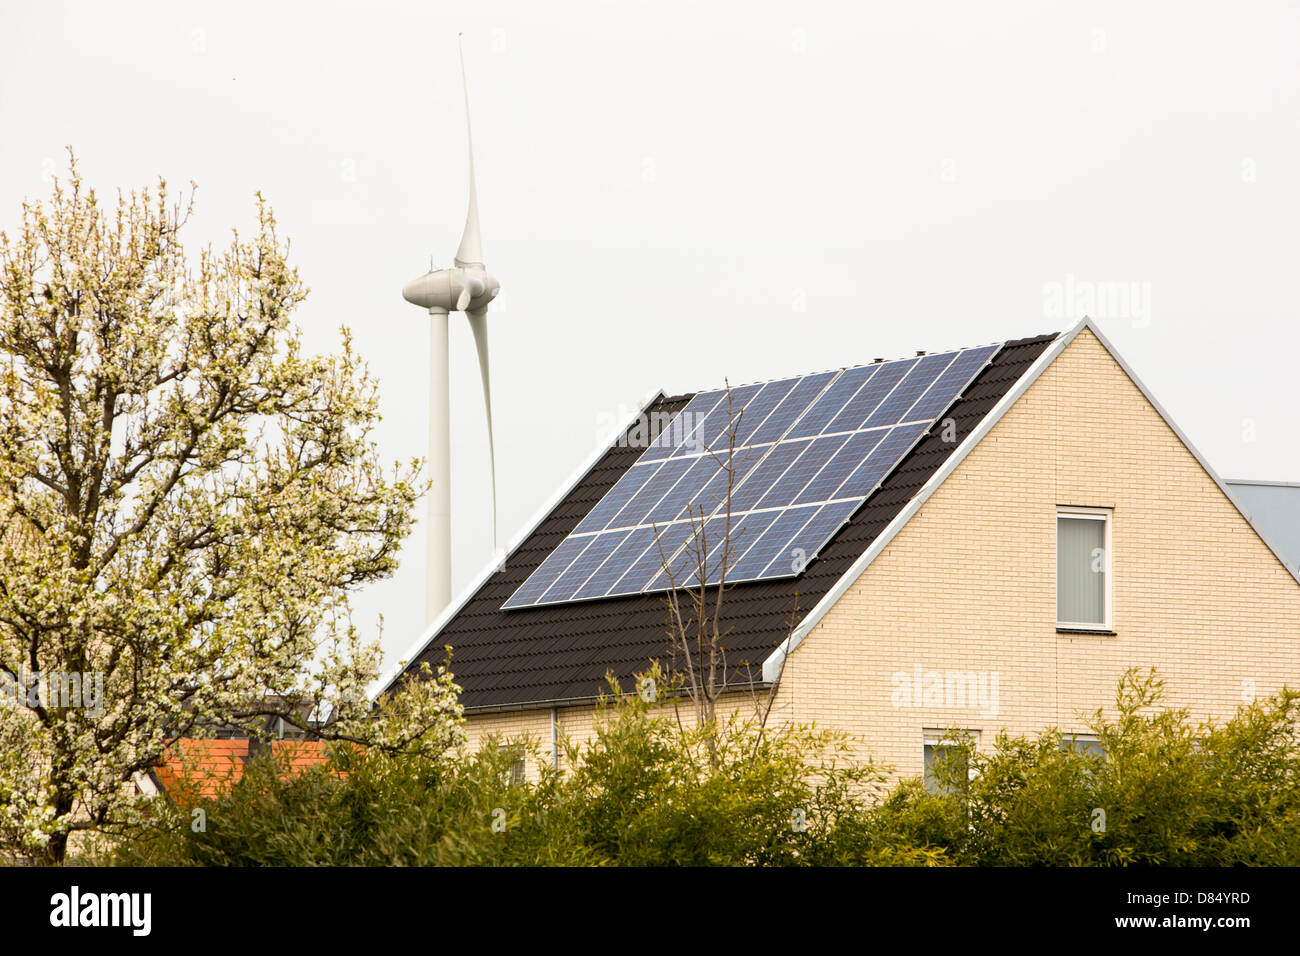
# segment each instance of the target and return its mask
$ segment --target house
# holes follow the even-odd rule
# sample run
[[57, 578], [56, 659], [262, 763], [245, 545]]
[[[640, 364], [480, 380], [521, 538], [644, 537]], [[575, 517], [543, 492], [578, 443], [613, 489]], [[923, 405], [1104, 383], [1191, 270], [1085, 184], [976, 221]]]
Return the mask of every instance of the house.
[[[329, 743], [318, 738], [312, 730], [301, 729], [282, 717], [265, 718], [263, 738], [250, 737], [248, 733], [232, 725], [220, 724], [206, 727], [212, 736], [198, 737], [179, 737], [171, 741], [161, 764], [148, 772], [137, 774], [134, 780], [137, 791], [149, 797], [165, 795], [179, 806], [189, 807], [204, 799], [216, 797], [242, 778], [246, 764], [255, 758], [269, 756], [281, 763], [287, 772], [295, 774], [310, 767], [326, 764]], [[308, 728], [316, 728], [311, 705], [301, 704], [293, 708]], [[283, 702], [283, 698], [272, 698], [273, 702]]]
[[[1001, 343], [977, 355], [974, 376], [926, 407], [916, 442], [905, 443], [839, 522], [833, 520], [794, 555], [762, 556], [724, 596], [723, 615], [734, 706], [744, 706], [754, 687], [774, 690], [773, 720], [814, 722], [856, 735], [863, 750], [905, 776], [922, 773], [947, 729], [961, 729], [986, 748], [999, 730], [1025, 735], [1053, 726], [1086, 742], [1087, 716], [1113, 704], [1116, 684], [1126, 668], [1156, 666], [1165, 680], [1170, 705], [1189, 707], [1194, 718], [1227, 717], [1243, 702], [1300, 684], [1300, 579], [1097, 328], [1087, 318], [1067, 332]], [[491, 567], [422, 634], [386, 686], [419, 661], [439, 662], [449, 644], [473, 746], [490, 734], [531, 734], [546, 746], [563, 733], [580, 739], [592, 730], [595, 700], [611, 671], [627, 689], [652, 659], [669, 660], [662, 576], [619, 544], [585, 565], [573, 554], [598, 551], [596, 542], [576, 543], [624, 500], [617, 491], [646, 459], [679, 445], [694, 423], [677, 426], [701, 394], [654, 397], [611, 446], [600, 450], [509, 548], [504, 563]], [[808, 416], [829, 401], [851, 408], [840, 375], [869, 376], [860, 365], [809, 386]], [[800, 429], [797, 415], [777, 426], [778, 445]], [[757, 475], [780, 449], [773, 445], [746, 476]]]
[[183, 738], [174, 742], [163, 764], [138, 779], [137, 785], [141, 792], [150, 796], [165, 794], [181, 807], [189, 808], [203, 799], [216, 797], [239, 780], [248, 761], [265, 752], [284, 763], [288, 772], [295, 774], [307, 768], [325, 764], [327, 756], [325, 741], [303, 739], [274, 739], [264, 744], [244, 738]]

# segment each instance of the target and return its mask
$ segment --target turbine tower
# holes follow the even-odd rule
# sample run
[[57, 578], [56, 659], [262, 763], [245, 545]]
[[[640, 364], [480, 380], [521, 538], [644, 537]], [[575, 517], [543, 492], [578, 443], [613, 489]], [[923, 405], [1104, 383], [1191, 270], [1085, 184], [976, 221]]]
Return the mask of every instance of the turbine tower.
[[460, 54], [465, 101], [469, 166], [469, 197], [467, 217], [453, 268], [430, 271], [406, 284], [402, 291], [405, 300], [427, 310], [430, 317], [429, 422], [428, 458], [432, 483], [427, 504], [427, 541], [426, 623], [430, 624], [451, 601], [450, 403], [449, 392], [449, 312], [465, 312], [476, 343], [487, 419], [492, 499], [492, 550], [496, 552], [496, 495], [489, 370], [487, 307], [499, 291], [499, 282], [486, 271], [482, 249], [473, 160], [468, 93], [462, 47]]

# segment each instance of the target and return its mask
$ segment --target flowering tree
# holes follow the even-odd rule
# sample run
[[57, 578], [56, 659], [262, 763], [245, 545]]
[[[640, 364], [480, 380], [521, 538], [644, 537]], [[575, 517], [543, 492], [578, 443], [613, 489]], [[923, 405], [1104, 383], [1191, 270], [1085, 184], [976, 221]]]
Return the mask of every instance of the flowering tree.
[[189, 264], [178, 236], [193, 206], [170, 196], [165, 185], [119, 197], [110, 212], [83, 182], [74, 159], [47, 203], [25, 203], [16, 236], [0, 233], [0, 693], [0, 740], [24, 749], [0, 754], [0, 833], [59, 862], [74, 831], [111, 829], [130, 818], [136, 774], [158, 765], [170, 740], [222, 723], [256, 733], [274, 716], [303, 728], [310, 713], [331, 715], [320, 735], [391, 748], [445, 748], [461, 734], [455, 687], [445, 669], [373, 714], [364, 690], [379, 668], [379, 646], [362, 642], [348, 617], [348, 592], [392, 572], [417, 494], [418, 461], [385, 475], [369, 435], [378, 417], [375, 387], [344, 331], [341, 352], [330, 356], [305, 356], [290, 316], [306, 294], [260, 194], [257, 235]]

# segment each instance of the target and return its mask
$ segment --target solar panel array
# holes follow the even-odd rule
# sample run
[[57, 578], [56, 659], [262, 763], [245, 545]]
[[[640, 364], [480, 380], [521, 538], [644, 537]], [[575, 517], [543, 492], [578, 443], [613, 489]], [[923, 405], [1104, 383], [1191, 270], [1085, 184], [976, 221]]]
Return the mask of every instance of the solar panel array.
[[[796, 576], [875, 490], [1000, 349], [995, 345], [814, 374], [735, 388], [698, 393], [574, 529], [502, 606], [509, 609], [629, 595], [697, 585], [702, 553], [706, 584], [720, 584], [725, 563], [728, 583]], [[730, 525], [730, 554], [724, 559], [727, 521]]]

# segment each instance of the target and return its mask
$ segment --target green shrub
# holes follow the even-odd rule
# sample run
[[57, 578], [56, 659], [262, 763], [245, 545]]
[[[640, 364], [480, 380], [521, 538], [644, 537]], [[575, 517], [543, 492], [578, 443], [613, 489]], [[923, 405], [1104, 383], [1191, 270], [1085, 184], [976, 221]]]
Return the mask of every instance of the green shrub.
[[[1163, 690], [1155, 674], [1127, 673], [1119, 684], [1115, 719], [1095, 715], [1091, 727], [1105, 753], [1100, 756], [1073, 749], [1052, 729], [1028, 739], [999, 735], [987, 755], [956, 739], [935, 768], [938, 785], [931, 793], [920, 778], [904, 780], [882, 795], [883, 770], [856, 758], [848, 737], [808, 726], [765, 727], [737, 715], [697, 729], [681, 725], [671, 707], [616, 693], [600, 705], [592, 739], [564, 745], [566, 773], [557, 772], [534, 740], [487, 740], [474, 755], [452, 753], [438, 758], [333, 749], [326, 764], [297, 772], [267, 756], [253, 761], [229, 789], [198, 804], [204, 826], [188, 810], [158, 800], [148, 822], [113, 851], [112, 862], [125, 865], [611, 865], [766, 866], [799, 865], [1300, 865], [1300, 754], [1295, 691], [1250, 704], [1223, 725], [1192, 725], [1186, 712], [1159, 707]], [[531, 780], [516, 780], [513, 770], [520, 757], [536, 770]]]

